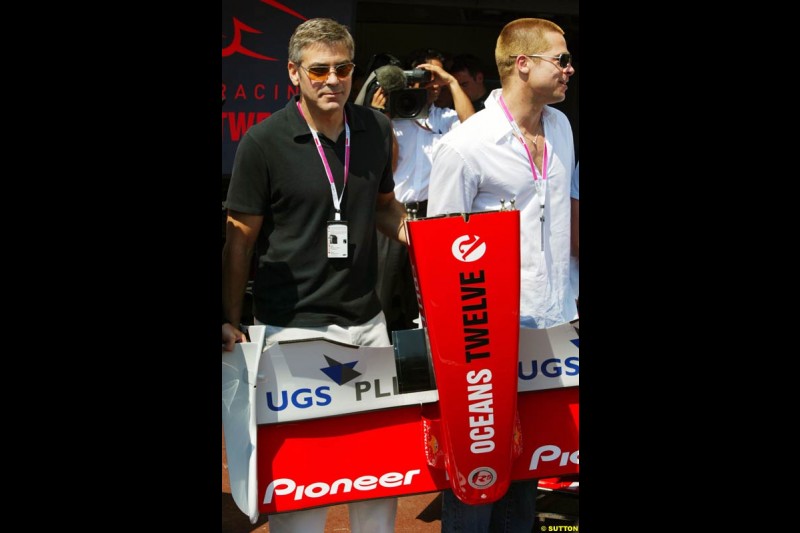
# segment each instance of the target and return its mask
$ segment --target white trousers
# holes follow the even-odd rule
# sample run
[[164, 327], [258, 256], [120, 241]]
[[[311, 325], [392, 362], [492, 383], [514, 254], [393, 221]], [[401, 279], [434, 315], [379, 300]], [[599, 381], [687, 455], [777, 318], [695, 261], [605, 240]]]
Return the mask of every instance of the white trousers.
[[334, 325], [315, 327], [284, 327], [265, 324], [255, 319], [255, 324], [266, 326], [265, 350], [277, 341], [296, 340], [324, 337], [329, 339], [354, 345], [363, 346], [386, 347], [391, 345], [386, 325], [386, 319], [382, 310], [374, 317], [365, 323], [355, 326], [345, 327]]
[[[348, 504], [351, 533], [393, 533], [394, 529], [397, 506], [397, 498], [387, 498], [355, 502]], [[269, 515], [268, 521], [270, 533], [324, 533], [327, 514], [329, 507], [322, 507], [300, 511]]]
[[[266, 336], [265, 349], [278, 341], [322, 337], [354, 345], [382, 347], [390, 346], [384, 313], [380, 313], [367, 322], [358, 326], [344, 327], [333, 325], [318, 327], [283, 327], [266, 325]], [[348, 504], [351, 533], [394, 533], [397, 505], [397, 498], [386, 498], [355, 502]], [[270, 533], [323, 533], [329, 507], [322, 507], [312, 509], [268, 515]], [[256, 320], [256, 324], [263, 324]]]

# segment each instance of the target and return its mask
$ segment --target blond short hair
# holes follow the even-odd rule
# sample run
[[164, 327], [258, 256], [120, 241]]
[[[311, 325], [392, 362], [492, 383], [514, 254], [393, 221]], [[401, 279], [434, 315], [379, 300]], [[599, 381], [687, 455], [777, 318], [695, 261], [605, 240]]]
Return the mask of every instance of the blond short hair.
[[544, 51], [550, 46], [544, 35], [550, 32], [556, 32], [563, 35], [564, 31], [560, 26], [548, 20], [536, 18], [521, 18], [510, 22], [503, 28], [497, 40], [495, 52], [495, 58], [500, 79], [504, 80], [514, 73], [515, 56], [522, 54], [536, 54]]

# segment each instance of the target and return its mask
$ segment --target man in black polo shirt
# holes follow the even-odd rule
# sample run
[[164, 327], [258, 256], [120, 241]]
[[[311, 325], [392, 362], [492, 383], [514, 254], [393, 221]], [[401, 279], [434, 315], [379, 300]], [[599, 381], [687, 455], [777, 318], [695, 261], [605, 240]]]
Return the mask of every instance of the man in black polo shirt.
[[[228, 210], [225, 246], [223, 250], [223, 310], [228, 323], [239, 324], [253, 251], [258, 257], [253, 293], [255, 320], [267, 326], [267, 346], [277, 341], [321, 337], [362, 346], [390, 346], [386, 323], [375, 289], [377, 273], [376, 230], [405, 243], [404, 208], [395, 198], [392, 168], [392, 137], [389, 119], [377, 111], [348, 103], [352, 82], [354, 42], [346, 27], [330, 19], [311, 19], [299, 25], [289, 41], [288, 73], [293, 84], [299, 88], [299, 96], [290, 100], [285, 107], [249, 129], [238, 144], [226, 204]], [[394, 531], [397, 500], [392, 498], [350, 503], [351, 530], [380, 533]], [[270, 531], [323, 532], [327, 507], [269, 516]]]

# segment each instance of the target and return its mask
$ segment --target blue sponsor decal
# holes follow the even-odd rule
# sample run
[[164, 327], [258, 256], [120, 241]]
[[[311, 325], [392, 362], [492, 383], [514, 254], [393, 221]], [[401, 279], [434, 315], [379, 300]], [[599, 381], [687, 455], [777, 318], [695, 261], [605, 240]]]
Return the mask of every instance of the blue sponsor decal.
[[534, 359], [529, 361], [527, 365], [522, 362], [518, 363], [518, 378], [522, 380], [534, 380], [540, 372], [542, 376], [549, 378], [555, 378], [559, 377], [563, 374], [567, 376], [574, 376], [579, 375], [579, 357], [575, 356], [571, 356], [563, 360], [558, 358], [551, 358], [541, 361], [541, 363]]
[[305, 409], [314, 406], [325, 406], [331, 403], [332, 399], [329, 394], [330, 386], [320, 386], [313, 390], [309, 388], [300, 388], [290, 393], [285, 390], [280, 391], [280, 402], [276, 404], [272, 392], [267, 392], [266, 397], [268, 408], [272, 411], [281, 411], [287, 408], [290, 404], [299, 409]]
[[341, 363], [330, 357], [324, 354], [323, 354], [329, 366], [326, 368], [319, 369], [326, 374], [329, 378], [339, 385], [343, 385], [361, 375], [358, 371], [354, 370], [354, 366], [359, 362], [355, 361], [348, 363]]
[[[266, 392], [267, 407], [272, 411], [282, 411], [291, 405], [298, 409], [306, 409], [314, 406], [319, 407], [330, 405], [332, 401], [330, 394], [331, 386], [320, 386], [315, 389], [301, 388], [291, 391], [283, 390], [278, 393], [278, 398], [271, 392]], [[343, 363], [323, 354], [329, 366], [319, 369], [333, 381], [341, 386], [363, 374], [353, 368], [359, 361]]]

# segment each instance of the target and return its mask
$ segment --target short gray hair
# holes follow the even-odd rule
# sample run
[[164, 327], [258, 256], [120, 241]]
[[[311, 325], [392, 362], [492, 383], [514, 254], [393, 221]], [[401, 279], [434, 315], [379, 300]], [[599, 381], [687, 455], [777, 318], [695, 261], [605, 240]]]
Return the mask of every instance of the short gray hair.
[[311, 45], [318, 44], [331, 46], [344, 45], [349, 53], [349, 60], [353, 60], [355, 46], [354, 41], [347, 27], [329, 18], [314, 18], [304, 22], [297, 27], [290, 38], [288, 52], [288, 60], [299, 65], [301, 62], [304, 49]]

